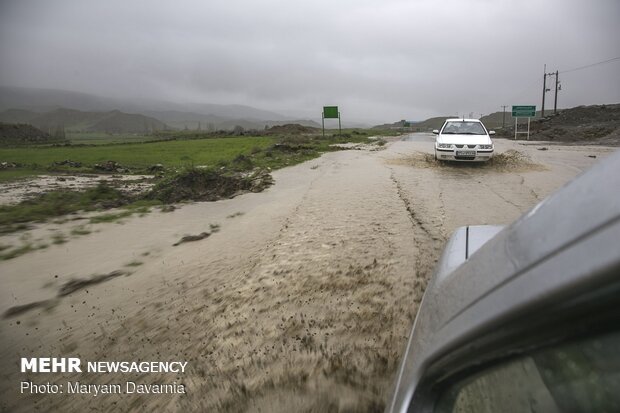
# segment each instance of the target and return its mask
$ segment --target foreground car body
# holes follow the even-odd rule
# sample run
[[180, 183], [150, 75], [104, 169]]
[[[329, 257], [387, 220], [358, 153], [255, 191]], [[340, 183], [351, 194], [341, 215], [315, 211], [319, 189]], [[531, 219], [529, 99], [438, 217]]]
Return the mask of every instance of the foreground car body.
[[539, 204], [509, 227], [467, 227], [459, 229], [449, 242], [425, 293], [398, 372], [393, 394], [386, 407], [387, 412], [517, 412], [525, 411], [560, 412], [620, 411], [620, 250], [617, 243], [620, 238], [620, 151], [600, 163]]
[[487, 161], [492, 158], [494, 151], [494, 147], [490, 135], [494, 135], [494, 131], [488, 131], [481, 121], [474, 119], [447, 119], [440, 130], [434, 130], [433, 133], [437, 134], [435, 145], [435, 159], [441, 160], [460, 161]]

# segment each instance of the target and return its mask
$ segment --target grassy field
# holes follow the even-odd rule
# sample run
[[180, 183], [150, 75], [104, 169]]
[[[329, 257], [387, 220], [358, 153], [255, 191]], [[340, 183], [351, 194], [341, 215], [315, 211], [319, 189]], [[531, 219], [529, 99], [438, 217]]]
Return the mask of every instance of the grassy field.
[[[262, 149], [277, 142], [275, 137], [231, 137], [209, 139], [170, 141], [128, 144], [90, 146], [31, 147], [19, 148], [0, 148], [0, 160], [25, 165], [29, 165], [31, 169], [36, 169], [50, 165], [54, 162], [69, 160], [91, 165], [112, 160], [131, 168], [145, 168], [154, 164], [162, 164], [166, 167], [197, 165], [214, 165], [220, 162], [230, 161], [240, 154], [248, 154], [253, 150]], [[3, 170], [0, 175], [8, 172]]]
[[133, 143], [137, 143], [157, 141], [167, 139], [167, 136], [151, 135], [127, 134], [109, 134], [101, 132], [76, 132], [66, 131], [66, 138], [74, 145], [101, 145], [110, 144]]
[[[181, 135], [169, 133], [156, 134], [150, 136], [128, 135], [111, 135], [100, 133], [80, 133], [70, 138], [75, 138], [83, 144], [60, 146], [47, 146], [0, 147], [0, 161], [19, 164], [21, 168], [0, 170], [0, 182], [43, 173], [58, 172], [95, 172], [93, 165], [110, 161], [114, 161], [135, 173], [145, 172], [148, 167], [160, 163], [167, 169], [190, 166], [205, 165], [213, 166], [229, 164], [241, 155], [251, 157], [252, 163], [245, 161], [245, 170], [255, 166], [275, 169], [307, 160], [317, 156], [321, 153], [332, 150], [329, 145], [333, 143], [352, 142], [365, 142], [370, 135], [379, 136], [394, 134], [394, 131], [343, 129], [341, 136], [337, 130], [326, 130], [326, 138], [319, 134], [311, 136], [292, 136], [282, 135], [249, 137], [245, 136], [221, 136], [195, 131], [188, 131]], [[275, 145], [284, 141], [293, 145], [293, 149], [284, 154], [276, 148], [272, 150]], [[77, 168], [53, 164], [67, 160], [81, 163], [83, 167]], [[233, 165], [234, 169], [244, 169], [243, 163], [238, 162]]]

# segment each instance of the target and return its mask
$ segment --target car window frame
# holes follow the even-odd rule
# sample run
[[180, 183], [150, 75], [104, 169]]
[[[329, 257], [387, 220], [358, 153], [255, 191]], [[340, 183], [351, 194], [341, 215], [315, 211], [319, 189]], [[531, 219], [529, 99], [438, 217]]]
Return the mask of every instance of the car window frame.
[[[517, 354], [497, 362], [485, 366], [462, 375], [457, 380], [453, 380], [442, 387], [442, 391], [437, 392], [438, 396], [435, 401], [433, 411], [440, 407], [443, 401], [451, 400], [453, 408], [457, 400], [461, 390], [467, 385], [477, 380], [482, 376], [488, 373], [496, 372], [509, 366], [513, 363], [529, 358], [533, 359], [547, 352], [565, 349], [572, 346], [579, 345], [590, 340], [599, 340], [611, 336], [615, 336], [616, 340], [620, 333], [620, 325], [616, 325], [607, 330], [599, 331], [550, 344]], [[452, 389], [460, 385], [464, 386], [455, 393], [450, 394]], [[440, 413], [445, 413], [455, 410], [439, 410]]]
[[[490, 369], [540, 350], [598, 335], [620, 330], [620, 309], [617, 305], [617, 298], [620, 294], [620, 279], [605, 285], [600, 289], [584, 293], [570, 300], [560, 303], [549, 309], [549, 314], [533, 322], [528, 318], [516, 318], [500, 331], [495, 331], [475, 338], [430, 362], [421, 377], [417, 387], [411, 397], [406, 411], [411, 413], [434, 412], [443, 393], [456, 383]], [[478, 348], [477, 352], [470, 357], [463, 357], [473, 348]], [[489, 352], [488, 347], [496, 347]]]

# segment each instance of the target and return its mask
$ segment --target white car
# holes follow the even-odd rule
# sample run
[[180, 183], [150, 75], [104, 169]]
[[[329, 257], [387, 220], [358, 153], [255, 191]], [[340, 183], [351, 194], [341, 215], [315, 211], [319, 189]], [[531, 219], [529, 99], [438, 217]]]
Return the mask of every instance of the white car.
[[433, 133], [437, 135], [435, 145], [435, 159], [448, 161], [488, 161], [493, 157], [494, 151], [494, 146], [490, 136], [495, 134], [495, 131], [488, 131], [481, 121], [476, 119], [447, 119], [440, 130], [433, 130]]

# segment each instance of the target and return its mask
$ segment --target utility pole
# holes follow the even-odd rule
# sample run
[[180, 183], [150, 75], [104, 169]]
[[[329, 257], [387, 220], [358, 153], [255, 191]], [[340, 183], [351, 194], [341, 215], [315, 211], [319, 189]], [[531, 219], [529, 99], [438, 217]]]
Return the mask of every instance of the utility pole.
[[505, 119], [506, 109], [507, 105], [501, 105], [502, 109], [503, 107], [503, 111], [502, 128], [506, 127], [505, 126]]
[[546, 64], [544, 65], [543, 84], [542, 104], [541, 113], [541, 117], [545, 118], [544, 117], [545, 111], [545, 104], [546, 84], [546, 79], [547, 75], [546, 70]]
[[555, 90], [554, 109], [554, 114], [557, 114], [557, 99], [558, 95], [559, 79], [558, 80], [559, 71], [556, 70], [555, 75]]

